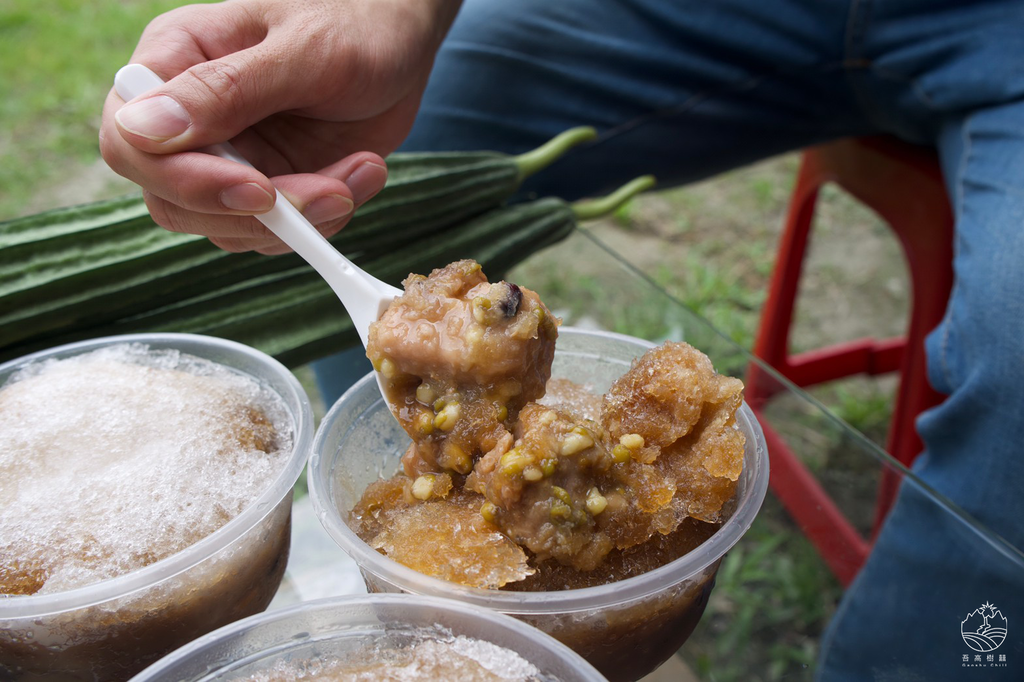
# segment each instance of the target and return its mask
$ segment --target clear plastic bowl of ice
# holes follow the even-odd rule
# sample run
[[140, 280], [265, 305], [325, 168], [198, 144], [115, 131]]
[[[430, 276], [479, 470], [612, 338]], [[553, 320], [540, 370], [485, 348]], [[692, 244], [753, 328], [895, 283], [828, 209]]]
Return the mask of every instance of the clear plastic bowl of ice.
[[94, 680], [123, 680], [173, 649], [215, 628], [264, 610], [279, 586], [287, 561], [290, 530], [291, 490], [309, 452], [313, 423], [308, 398], [292, 374], [269, 356], [235, 342], [195, 335], [153, 334], [103, 338], [59, 347], [0, 365], [0, 532], [0, 679], [64, 678]]

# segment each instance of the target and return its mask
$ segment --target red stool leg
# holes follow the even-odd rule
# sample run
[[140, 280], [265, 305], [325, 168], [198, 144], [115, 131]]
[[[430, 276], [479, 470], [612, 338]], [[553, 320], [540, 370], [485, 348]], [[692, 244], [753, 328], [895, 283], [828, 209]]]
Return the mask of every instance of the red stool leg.
[[[788, 357], [789, 334], [803, 262], [807, 247], [819, 190], [824, 181], [813, 158], [805, 154], [798, 174], [784, 228], [781, 236], [768, 294], [762, 313], [754, 354], [785, 375], [789, 366]], [[780, 389], [778, 382], [753, 363], [748, 371], [746, 397], [749, 403], [756, 404], [765, 401]]]
[[[876, 374], [899, 370], [902, 374], [886, 449], [900, 462], [909, 465], [923, 447], [914, 425], [917, 415], [943, 399], [928, 385], [923, 338], [941, 321], [952, 281], [952, 219], [935, 155], [883, 137], [838, 141], [804, 153], [759, 330], [755, 353], [800, 387], [861, 373]], [[878, 342], [867, 338], [789, 357], [787, 348], [801, 269], [809, 238], [815, 203], [821, 186], [833, 181], [879, 214], [896, 233], [908, 262], [913, 288], [913, 303], [907, 338]], [[752, 362], [748, 375], [747, 400], [761, 419], [772, 456], [771, 487], [844, 585], [854, 578], [871, 547], [852, 526], [806, 467], [764, 419], [763, 406], [782, 387], [773, 375]], [[900, 478], [894, 469], [883, 467], [878, 493], [873, 537], [894, 501]]]
[[[768, 423], [759, 409], [782, 387], [775, 378], [753, 362], [748, 373], [746, 396], [762, 423], [771, 459], [771, 483], [773, 491], [822, 555], [832, 570], [845, 585], [852, 580], [867, 554], [868, 545], [842, 514], [815, 478]], [[767, 300], [762, 314], [755, 354], [786, 375], [791, 368], [788, 353], [789, 335], [802, 266], [809, 239], [819, 187], [829, 179], [823, 175], [814, 155], [804, 154], [780, 244]]]

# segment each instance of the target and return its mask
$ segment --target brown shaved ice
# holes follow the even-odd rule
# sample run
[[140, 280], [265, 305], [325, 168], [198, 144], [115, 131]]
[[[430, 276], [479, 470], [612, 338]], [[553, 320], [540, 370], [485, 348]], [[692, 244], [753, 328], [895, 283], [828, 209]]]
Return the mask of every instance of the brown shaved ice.
[[[557, 324], [533, 292], [502, 282], [490, 284], [473, 261], [460, 261], [424, 277], [409, 276], [405, 295], [397, 299], [371, 332], [368, 355], [388, 381], [389, 398], [397, 403], [396, 417], [414, 440], [403, 460], [405, 474], [369, 485], [353, 514], [353, 528], [369, 545], [414, 570], [466, 585], [518, 589], [566, 589], [607, 583], [649, 571], [687, 553], [713, 534], [742, 470], [745, 441], [734, 420], [742, 401], [742, 382], [717, 374], [707, 356], [685, 343], [667, 343], [646, 353], [602, 397], [566, 379], [549, 380]], [[445, 476], [443, 492], [428, 499], [412, 495], [413, 478]]]
[[[675, 491], [672, 481], [650, 466], [633, 461], [616, 463], [606, 444], [604, 431], [598, 423], [577, 420], [567, 412], [530, 403], [522, 411], [516, 429], [516, 448], [501, 459], [521, 463], [523, 467], [498, 464], [493, 467], [479, 467], [467, 481], [467, 486], [482, 493], [497, 507], [494, 523], [514, 541], [529, 550], [542, 562], [550, 558], [582, 570], [593, 570], [613, 547], [621, 549], [646, 541], [655, 531], [653, 513], [669, 504]], [[605, 500], [599, 510], [589, 508], [587, 503], [595, 493]], [[573, 441], [590, 445], [568, 454], [564, 448]], [[529, 481], [526, 469], [532, 467], [541, 471], [542, 477]]]
[[613, 384], [604, 398], [602, 421], [611, 438], [616, 440], [625, 434], [636, 433], [643, 437], [647, 446], [665, 447], [689, 433], [705, 413], [705, 403], [720, 404], [729, 396], [743, 391], [740, 380], [718, 375], [706, 355], [686, 343], [668, 342], [661, 346], [653, 349], [635, 361], [631, 370]]
[[594, 392], [588, 387], [577, 384], [567, 379], [561, 378], [553, 378], [548, 381], [545, 394], [537, 402], [542, 405], [557, 408], [562, 411], [570, 413], [577, 419], [599, 422], [601, 417], [603, 396]]
[[593, 587], [623, 580], [641, 575], [673, 561], [693, 550], [714, 534], [718, 526], [687, 518], [678, 529], [667, 535], [656, 534], [644, 543], [626, 550], [613, 549], [595, 570], [583, 571], [551, 561], [538, 563], [536, 573], [519, 582], [509, 584], [504, 589], [512, 591], [555, 591]]
[[10, 596], [32, 595], [39, 591], [46, 582], [47, 575], [41, 561], [37, 562], [17, 560], [0, 563], [0, 594]]
[[469, 493], [456, 493], [447, 498], [408, 502], [404, 497], [398, 503], [397, 486], [387, 485], [373, 489], [383, 497], [376, 505], [376, 532], [367, 544], [399, 562], [422, 573], [468, 586], [484, 588], [499, 588], [509, 582], [521, 580], [533, 573], [534, 569], [528, 566], [525, 551], [484, 521], [479, 511], [482, 497]]

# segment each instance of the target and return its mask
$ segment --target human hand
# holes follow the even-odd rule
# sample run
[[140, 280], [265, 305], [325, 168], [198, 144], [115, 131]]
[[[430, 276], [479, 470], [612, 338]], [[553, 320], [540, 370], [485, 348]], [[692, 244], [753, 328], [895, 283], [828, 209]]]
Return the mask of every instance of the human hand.
[[[383, 157], [398, 147], [411, 126], [437, 49], [457, 9], [457, 0], [235, 0], [219, 4], [181, 7], [157, 18], [146, 28], [130, 61], [146, 65], [169, 82], [127, 106], [113, 90], [105, 100], [99, 149], [112, 169], [142, 186], [153, 220], [169, 230], [205, 235], [223, 250], [281, 254], [289, 249], [252, 216], [272, 208], [275, 186], [326, 236], [334, 235], [349, 220], [353, 210], [379, 191], [387, 178]], [[192, 150], [229, 139], [255, 169]]]

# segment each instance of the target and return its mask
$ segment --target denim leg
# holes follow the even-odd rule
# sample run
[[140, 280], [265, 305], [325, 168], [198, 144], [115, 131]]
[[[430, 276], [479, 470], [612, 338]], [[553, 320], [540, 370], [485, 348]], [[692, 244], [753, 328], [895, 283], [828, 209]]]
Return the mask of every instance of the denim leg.
[[372, 366], [363, 347], [359, 345], [313, 362], [312, 366], [317, 387], [328, 410], [356, 381], [372, 371]]
[[[848, 0], [826, 0], [810, 3], [793, 0], [467, 0], [439, 54], [416, 122], [402, 151], [487, 149], [519, 154], [574, 126], [594, 125], [601, 138], [574, 151], [525, 183], [523, 192], [574, 198], [606, 192], [639, 175], [655, 173], [661, 188], [692, 181], [769, 156], [841, 136], [873, 131], [860, 115], [842, 77], [842, 49]], [[332, 403], [359, 373], [370, 371], [357, 351], [314, 364], [327, 405]]]
[[[1024, 99], [949, 118], [940, 133], [939, 149], [956, 215], [955, 285], [944, 321], [926, 340], [932, 385], [950, 396], [943, 404], [922, 415], [917, 424], [927, 449], [913, 467], [920, 479], [1015, 546], [1024, 549], [1024, 359]], [[1024, 562], [1019, 554], [1001, 553], [965, 525], [941, 511], [914, 486], [906, 483], [865, 567], [846, 596], [825, 643], [820, 676], [822, 680], [902, 679], [943, 680], [977, 679], [996, 680], [1022, 679], [1024, 660]], [[961, 638], [959, 622], [985, 602], [994, 603], [1008, 620], [1007, 639], [993, 655], [1007, 655], [1007, 668], [975, 670], [962, 668], [964, 653], [972, 664], [976, 653]]]
[[512, 153], [525, 152], [571, 126], [592, 125], [599, 129], [599, 141], [577, 149], [526, 184], [526, 191], [572, 198], [606, 192], [641, 174], [654, 173], [663, 188], [693, 181], [779, 153], [833, 138], [870, 131], [842, 80], [842, 50], [848, 1], [750, 0], [518, 0], [514, 2], [468, 0], [440, 52], [416, 122], [404, 150], [491, 149]]

